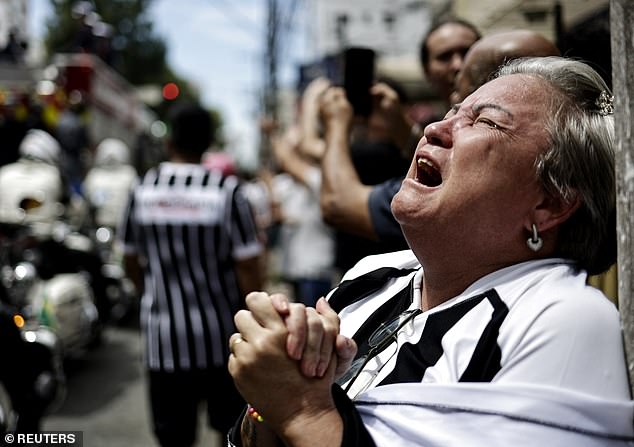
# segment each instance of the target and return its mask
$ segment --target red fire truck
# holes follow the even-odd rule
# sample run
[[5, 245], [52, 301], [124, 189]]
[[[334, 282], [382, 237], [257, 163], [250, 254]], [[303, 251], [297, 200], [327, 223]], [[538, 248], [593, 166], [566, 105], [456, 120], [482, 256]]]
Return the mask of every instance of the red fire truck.
[[131, 85], [115, 71], [95, 55], [84, 53], [75, 54], [57, 54], [53, 59], [53, 64], [57, 71], [57, 83], [64, 91], [68, 97], [75, 92], [81, 93], [88, 113], [87, 123], [91, 140], [96, 143], [107, 137], [115, 137], [124, 141], [132, 148], [137, 144], [139, 135], [148, 132], [151, 125], [156, 119], [154, 114], [137, 96]]

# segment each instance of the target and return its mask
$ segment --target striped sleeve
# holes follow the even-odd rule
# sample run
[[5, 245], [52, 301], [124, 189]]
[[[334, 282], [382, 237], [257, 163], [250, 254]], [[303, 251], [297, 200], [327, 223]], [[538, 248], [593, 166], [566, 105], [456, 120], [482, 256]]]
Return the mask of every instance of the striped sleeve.
[[234, 259], [239, 260], [250, 258], [259, 255], [262, 251], [262, 245], [259, 238], [251, 206], [239, 186], [235, 184], [226, 185], [234, 190], [230, 193], [231, 201], [229, 208], [230, 215], [229, 232], [233, 248], [232, 252]]

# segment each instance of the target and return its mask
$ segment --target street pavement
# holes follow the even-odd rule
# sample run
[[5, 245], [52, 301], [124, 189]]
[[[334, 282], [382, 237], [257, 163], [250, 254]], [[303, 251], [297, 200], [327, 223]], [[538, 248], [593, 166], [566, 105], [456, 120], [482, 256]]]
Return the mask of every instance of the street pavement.
[[[141, 342], [139, 329], [135, 327], [109, 326], [104, 331], [103, 343], [85, 354], [82, 358], [69, 361], [66, 368], [68, 391], [63, 405], [43, 420], [42, 431], [83, 431], [83, 447], [149, 447], [158, 446], [151, 431], [149, 411], [144, 372], [141, 361]], [[222, 445], [219, 434], [206, 426], [203, 412], [201, 411], [197, 446], [218, 447]]]

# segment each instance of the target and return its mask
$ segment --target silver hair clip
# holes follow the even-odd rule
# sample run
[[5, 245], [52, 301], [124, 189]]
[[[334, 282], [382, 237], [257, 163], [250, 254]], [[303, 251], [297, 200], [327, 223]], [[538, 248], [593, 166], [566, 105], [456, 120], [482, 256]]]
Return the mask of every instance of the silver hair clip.
[[599, 114], [603, 116], [610, 115], [614, 113], [614, 104], [613, 106], [614, 97], [613, 95], [609, 95], [606, 91], [602, 91], [595, 103], [599, 109]]

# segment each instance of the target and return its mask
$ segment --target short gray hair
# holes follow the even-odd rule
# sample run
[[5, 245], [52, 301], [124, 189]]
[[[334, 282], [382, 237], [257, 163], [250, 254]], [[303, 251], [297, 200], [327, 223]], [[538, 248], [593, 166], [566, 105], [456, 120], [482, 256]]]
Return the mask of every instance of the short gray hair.
[[615, 202], [616, 194], [614, 156], [615, 136], [613, 115], [602, 113], [598, 101], [601, 94], [611, 96], [611, 92], [602, 78], [592, 67], [580, 61], [558, 57], [539, 57], [513, 60], [499, 69], [496, 77], [514, 74], [524, 74], [546, 80], [557, 93], [552, 97], [551, 110], [547, 115], [547, 128], [550, 138], [550, 147], [536, 159], [536, 173], [546, 192], [565, 201], [573, 200], [578, 196], [581, 200], [581, 206], [560, 228], [555, 255], [574, 260], [578, 267], [585, 269], [591, 274], [601, 273], [609, 268], [616, 260], [616, 217]]

